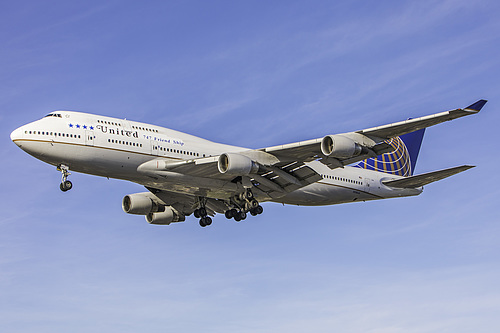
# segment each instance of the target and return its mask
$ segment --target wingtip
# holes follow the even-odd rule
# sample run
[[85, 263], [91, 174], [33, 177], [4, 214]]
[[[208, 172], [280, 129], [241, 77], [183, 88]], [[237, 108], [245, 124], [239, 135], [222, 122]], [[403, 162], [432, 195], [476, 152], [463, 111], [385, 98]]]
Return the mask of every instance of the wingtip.
[[470, 110], [478, 112], [482, 109], [487, 102], [487, 100], [482, 99], [478, 101], [465, 108], [465, 110]]

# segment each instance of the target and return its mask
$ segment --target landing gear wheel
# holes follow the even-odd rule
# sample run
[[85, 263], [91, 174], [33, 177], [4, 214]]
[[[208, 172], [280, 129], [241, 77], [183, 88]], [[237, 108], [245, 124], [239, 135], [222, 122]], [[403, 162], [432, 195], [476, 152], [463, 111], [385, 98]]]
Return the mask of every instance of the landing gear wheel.
[[227, 219], [231, 219], [233, 217], [232, 210], [228, 210], [226, 211], [225, 212], [225, 216]]
[[204, 217], [207, 216], [207, 213], [205, 208], [203, 207], [202, 207], [198, 209], [198, 212], [200, 217]]
[[242, 220], [240, 215], [238, 212], [235, 216], [234, 214], [234, 219], [236, 222], [240, 222]]
[[195, 218], [200, 218], [201, 216], [198, 209], [195, 209], [193, 213]]
[[63, 182], [60, 185], [60, 187], [61, 191], [65, 192], [71, 189], [72, 188], [72, 184], [71, 181], [67, 180]]
[[254, 209], [258, 207], [259, 206], [259, 202], [258, 201], [254, 199], [255, 200], [251, 200], [249, 203], [249, 204], [252, 210], [253, 209]]
[[251, 215], [254, 216], [258, 215], [263, 213], [263, 209], [262, 206], [258, 205], [257, 207], [251, 209], [250, 212]]
[[253, 194], [251, 190], [252, 189], [246, 189], [245, 191], [236, 196], [236, 198], [242, 201], [248, 201], [252, 199], [253, 198]]
[[252, 199], [254, 197], [253, 195], [253, 191], [252, 193], [251, 189], [247, 189], [245, 192], [245, 198], [248, 200]]
[[247, 216], [248, 215], [244, 212], [242, 211], [239, 213], [241, 220], [245, 220]]
[[211, 217], [207, 217], [209, 216], [205, 217], [205, 224], [208, 226], [212, 224], [212, 220]]
[[212, 219], [209, 217], [204, 217], [202, 218], [201, 218], [199, 223], [201, 227], [205, 227], [208, 226], [212, 224]]

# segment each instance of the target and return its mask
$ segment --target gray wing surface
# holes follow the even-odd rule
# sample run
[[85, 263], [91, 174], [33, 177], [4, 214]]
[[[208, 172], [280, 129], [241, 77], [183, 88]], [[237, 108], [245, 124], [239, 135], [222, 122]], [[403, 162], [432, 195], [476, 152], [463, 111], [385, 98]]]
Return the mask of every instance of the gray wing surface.
[[[371, 157], [375, 157], [394, 150], [385, 140], [447, 121], [478, 113], [485, 104], [487, 100], [480, 100], [464, 109], [456, 109], [413, 119], [347, 133], [338, 134], [333, 136], [353, 143], [356, 147], [358, 153], [351, 155], [347, 154], [333, 157], [325, 154], [324, 145], [325, 139], [332, 136], [253, 150], [246, 150], [236, 153], [246, 156], [259, 165], [258, 171], [248, 175], [235, 176], [221, 173], [218, 168], [218, 162], [219, 156], [214, 156], [174, 162], [164, 158], [158, 158], [139, 166], [138, 171], [152, 175], [166, 178], [169, 172], [212, 180], [212, 184], [221, 188], [233, 188], [227, 184], [239, 182], [252, 186], [260, 190], [260, 196], [271, 198], [279, 197], [320, 180], [321, 176], [307, 164], [313, 161], [318, 161], [333, 169], [345, 166]], [[414, 179], [415, 185], [419, 182]], [[408, 180], [405, 186], [411, 183]], [[443, 174], [435, 174], [436, 177]], [[398, 180], [399, 184], [405, 184]]]

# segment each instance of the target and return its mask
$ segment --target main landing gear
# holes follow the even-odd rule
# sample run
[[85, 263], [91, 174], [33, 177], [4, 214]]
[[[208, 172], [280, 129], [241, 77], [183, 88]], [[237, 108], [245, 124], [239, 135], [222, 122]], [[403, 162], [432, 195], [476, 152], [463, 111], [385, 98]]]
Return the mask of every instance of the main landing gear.
[[61, 191], [65, 192], [71, 189], [72, 187], [72, 182], [66, 179], [70, 175], [69, 171], [69, 167], [65, 165], [62, 164], [57, 167], [57, 170], [61, 172], [62, 173], [62, 177], [60, 187]]
[[229, 209], [225, 213], [225, 217], [228, 219], [234, 218], [234, 220], [238, 222], [246, 219], [248, 211], [252, 216], [255, 216], [263, 213], [263, 209], [260, 205], [258, 201], [254, 197], [252, 192], [250, 189], [246, 189], [244, 192], [234, 197], [233, 203], [236, 208]]
[[200, 218], [200, 222], [199, 223], [201, 227], [205, 227], [211, 225], [212, 223], [212, 219], [207, 214], [206, 208], [203, 206], [198, 209], [194, 210], [194, 215], [196, 218]]
[[[225, 211], [225, 217], [228, 219], [233, 219], [238, 222], [247, 219], [247, 213], [251, 213], [252, 217], [263, 213], [263, 208], [255, 198], [251, 190], [247, 189], [231, 198], [229, 206], [231, 208]], [[193, 211], [194, 218], [200, 218], [199, 223], [202, 228], [212, 224], [212, 218], [208, 216], [206, 205], [207, 198], [199, 197], [197, 204], [200, 207]]]

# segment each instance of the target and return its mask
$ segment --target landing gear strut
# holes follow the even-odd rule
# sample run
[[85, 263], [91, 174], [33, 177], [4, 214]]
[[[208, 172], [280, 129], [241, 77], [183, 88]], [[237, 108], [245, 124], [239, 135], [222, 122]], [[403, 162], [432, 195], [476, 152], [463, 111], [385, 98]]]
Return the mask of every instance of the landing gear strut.
[[57, 167], [57, 170], [61, 172], [62, 173], [62, 177], [60, 187], [61, 191], [65, 192], [71, 189], [72, 187], [72, 182], [66, 179], [70, 175], [69, 168], [68, 166], [62, 164]]

